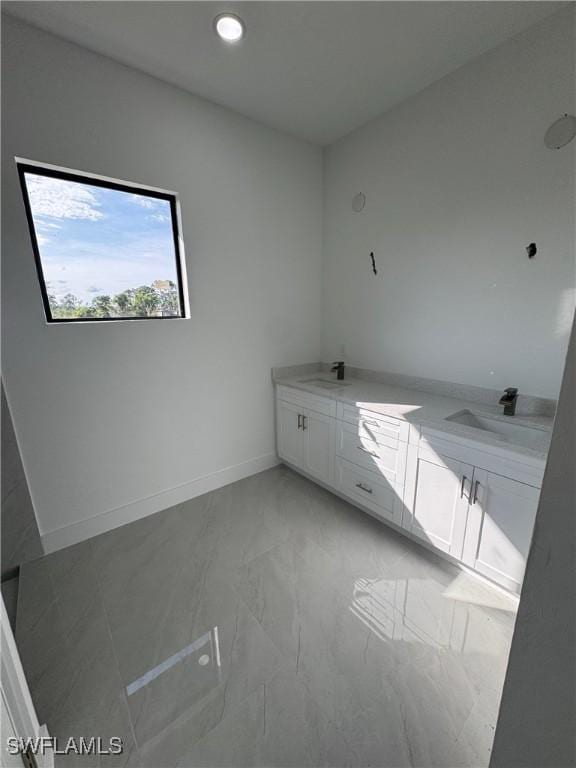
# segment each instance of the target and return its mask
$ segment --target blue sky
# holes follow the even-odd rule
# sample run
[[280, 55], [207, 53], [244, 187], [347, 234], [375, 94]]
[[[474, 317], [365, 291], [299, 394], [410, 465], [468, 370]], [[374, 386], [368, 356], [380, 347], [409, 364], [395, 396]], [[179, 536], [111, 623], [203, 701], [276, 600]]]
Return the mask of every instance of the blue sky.
[[49, 291], [59, 299], [69, 292], [85, 302], [100, 294], [114, 295], [127, 289], [150, 284], [156, 279], [177, 281], [169, 202], [140, 195], [47, 177], [26, 172], [26, 181], [43, 268]]

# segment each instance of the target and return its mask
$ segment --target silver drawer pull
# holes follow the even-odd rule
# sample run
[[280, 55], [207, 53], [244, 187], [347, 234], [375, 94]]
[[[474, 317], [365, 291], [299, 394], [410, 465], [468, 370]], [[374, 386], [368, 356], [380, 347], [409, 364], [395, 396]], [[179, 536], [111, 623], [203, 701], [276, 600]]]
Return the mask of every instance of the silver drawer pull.
[[462, 476], [460, 494], [460, 498], [464, 498], [465, 492], [465, 483], [467, 479], [466, 474]]
[[361, 422], [363, 425], [367, 425], [376, 427], [380, 427], [381, 425], [379, 422], [371, 420], [366, 419], [362, 419]]
[[374, 491], [366, 486], [365, 487], [362, 483], [358, 483], [357, 482], [356, 487], [365, 492], [369, 494], [372, 494], [373, 492]]
[[378, 454], [374, 452], [373, 452], [361, 445], [358, 445], [357, 448], [373, 457], [378, 458], [379, 458]]

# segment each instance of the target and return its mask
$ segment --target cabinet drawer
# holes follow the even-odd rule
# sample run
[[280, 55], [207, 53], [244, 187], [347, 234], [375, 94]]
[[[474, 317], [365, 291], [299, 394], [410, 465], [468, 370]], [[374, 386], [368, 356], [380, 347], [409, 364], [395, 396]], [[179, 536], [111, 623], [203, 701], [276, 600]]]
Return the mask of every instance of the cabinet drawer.
[[392, 439], [379, 434], [379, 442], [369, 439], [360, 426], [356, 427], [345, 422], [337, 422], [337, 455], [367, 470], [383, 476], [394, 482], [403, 482], [404, 478], [407, 447], [405, 443], [401, 443], [397, 436]]
[[339, 403], [338, 408], [337, 415], [340, 420], [361, 428], [375, 441], [379, 441], [379, 436], [394, 437], [404, 442], [408, 442], [409, 428], [409, 424], [399, 419], [370, 411], [359, 406]]
[[386, 519], [396, 522], [397, 514], [396, 510], [401, 509], [394, 482], [387, 482], [384, 478], [378, 479], [376, 475], [340, 457], [336, 457], [336, 481], [338, 490], [344, 495], [370, 509]]
[[277, 385], [277, 390], [276, 394], [278, 399], [297, 405], [303, 408], [309, 409], [318, 413], [334, 417], [336, 414], [336, 402], [332, 400], [297, 389], [281, 385]]

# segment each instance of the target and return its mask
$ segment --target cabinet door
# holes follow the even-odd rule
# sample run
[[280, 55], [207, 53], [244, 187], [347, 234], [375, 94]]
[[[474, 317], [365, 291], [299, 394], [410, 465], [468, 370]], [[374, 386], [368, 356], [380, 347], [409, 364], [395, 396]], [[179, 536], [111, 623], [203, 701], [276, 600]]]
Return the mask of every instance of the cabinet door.
[[303, 428], [304, 440], [304, 468], [309, 474], [330, 486], [334, 486], [335, 434], [335, 420], [329, 416], [306, 410], [304, 414]]
[[457, 460], [440, 455], [428, 447], [418, 448], [411, 449], [407, 472], [405, 502], [406, 521], [404, 525], [410, 532], [456, 558], [461, 559], [468, 511], [468, 497], [472, 483], [473, 467]]
[[277, 402], [277, 447], [278, 455], [294, 466], [304, 468], [304, 434], [301, 426], [303, 422], [303, 408], [294, 404], [279, 400]]
[[510, 590], [520, 592], [535, 519], [540, 491], [535, 487], [476, 468], [463, 557], [466, 564]]

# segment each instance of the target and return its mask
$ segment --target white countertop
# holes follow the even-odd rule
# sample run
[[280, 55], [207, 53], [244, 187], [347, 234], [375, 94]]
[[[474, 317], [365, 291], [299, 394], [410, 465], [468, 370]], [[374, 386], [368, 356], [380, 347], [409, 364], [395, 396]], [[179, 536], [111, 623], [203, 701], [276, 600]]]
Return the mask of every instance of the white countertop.
[[[497, 448], [508, 453], [520, 454], [543, 462], [546, 458], [553, 422], [550, 416], [503, 416], [503, 407], [441, 396], [418, 390], [387, 385], [382, 383], [359, 379], [346, 379], [341, 386], [328, 390], [302, 380], [316, 378], [338, 383], [334, 377], [324, 373], [309, 374], [274, 379], [276, 384], [296, 388], [324, 398], [358, 406], [379, 413], [443, 432], [450, 436], [483, 444], [487, 448]], [[514, 443], [511, 438], [504, 440], [494, 433], [445, 420], [449, 416], [464, 410], [495, 419], [541, 430], [546, 433], [543, 450], [528, 447]]]

